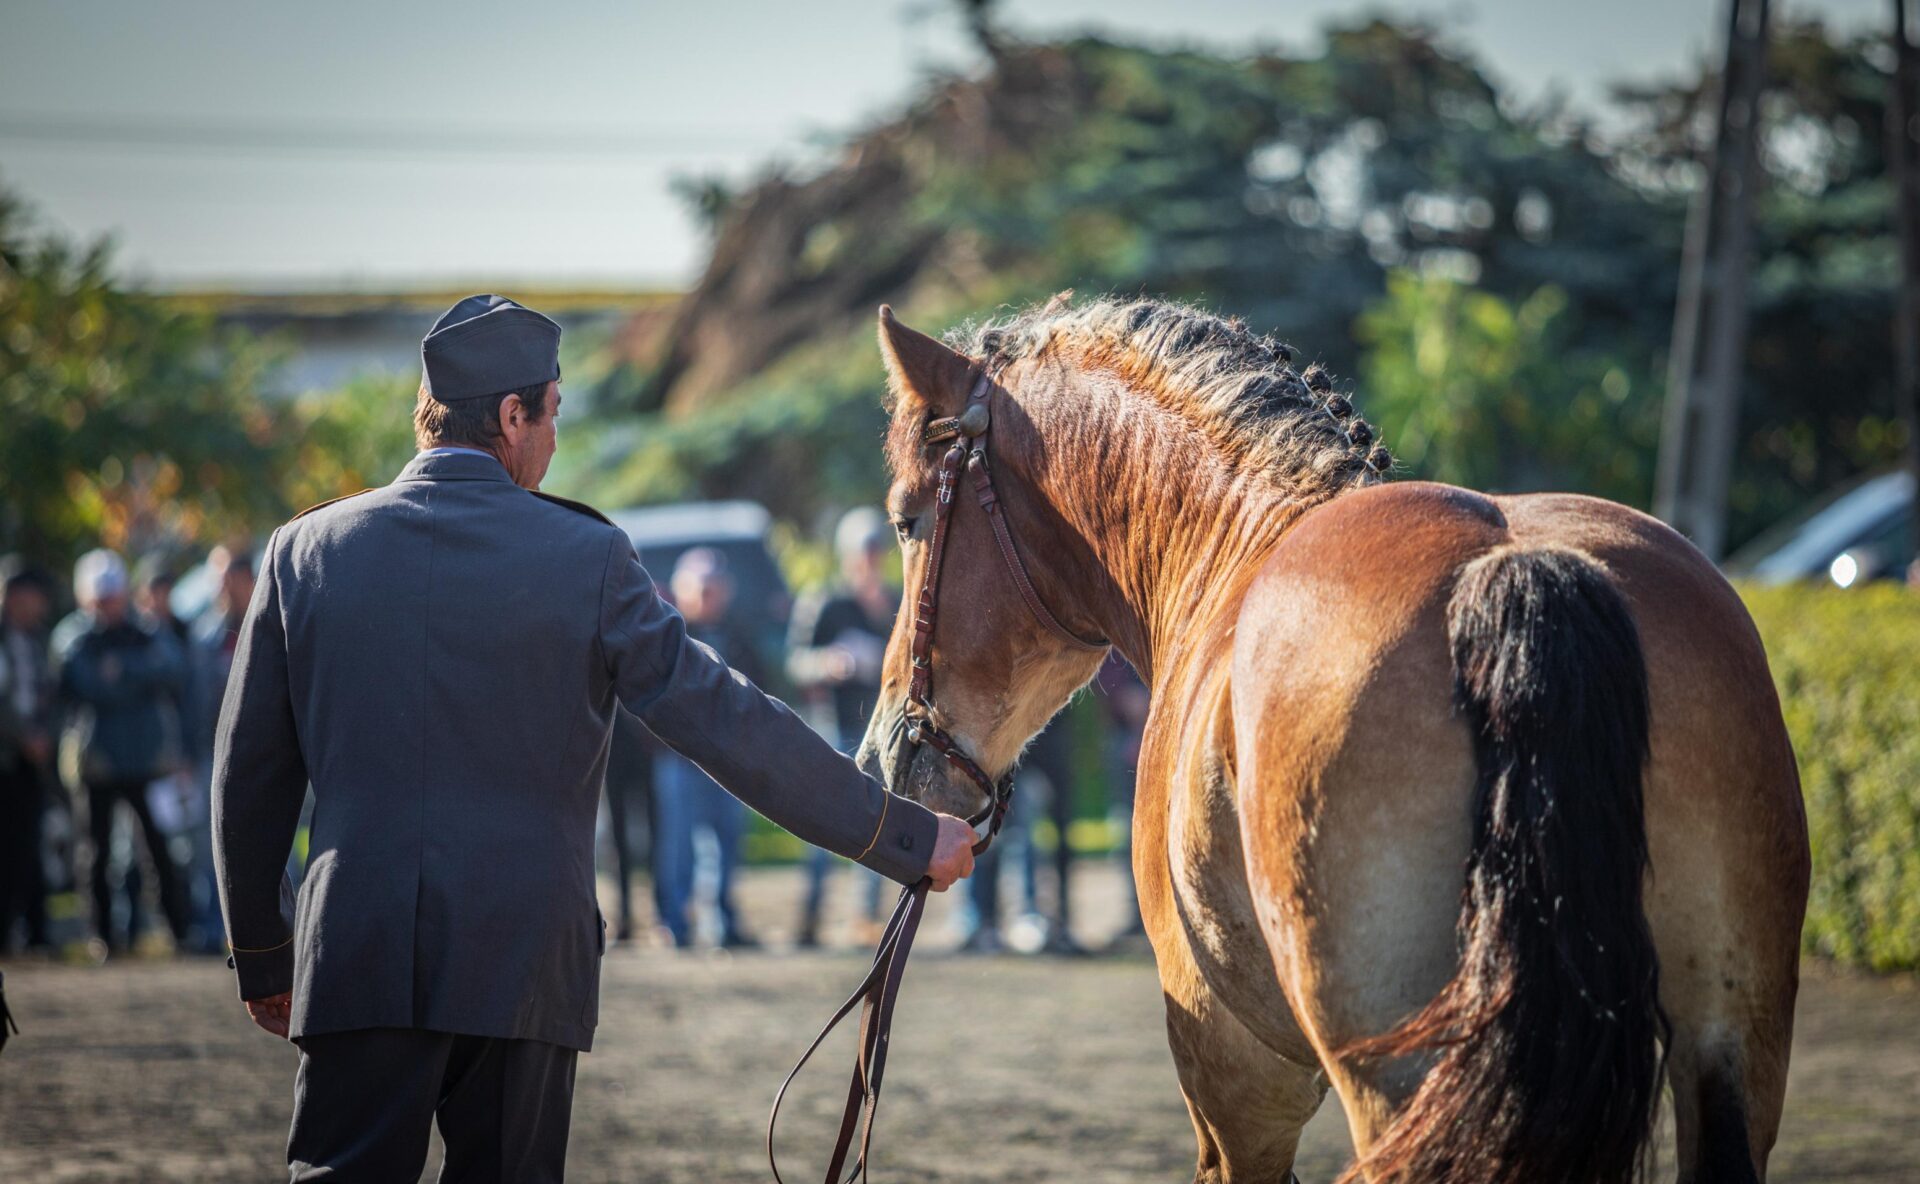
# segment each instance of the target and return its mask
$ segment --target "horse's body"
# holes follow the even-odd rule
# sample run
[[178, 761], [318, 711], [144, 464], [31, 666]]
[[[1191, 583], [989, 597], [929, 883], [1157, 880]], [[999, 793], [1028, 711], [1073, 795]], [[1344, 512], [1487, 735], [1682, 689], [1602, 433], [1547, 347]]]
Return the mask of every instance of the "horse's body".
[[[1322, 381], [1259, 363], [1275, 350], [1232, 326], [1162, 305], [1035, 313], [976, 346], [1000, 366], [990, 446], [1007, 514], [1043, 600], [1079, 634], [1109, 637], [1147, 678], [1154, 702], [1138, 769], [1134, 871], [1166, 998], [1169, 1038], [1199, 1143], [1198, 1180], [1286, 1181], [1301, 1128], [1333, 1085], [1345, 1107], [1365, 1174], [1379, 1181], [1627, 1180], [1648, 1134], [1663, 1037], [1683, 1181], [1762, 1178], [1784, 1091], [1809, 858], [1797, 777], [1759, 641], [1735, 595], [1699, 552], [1656, 521], [1609, 502], [1555, 495], [1492, 498], [1436, 484], [1376, 484], [1380, 453]], [[934, 653], [936, 718], [996, 775], [1099, 662], [1038, 633], [1002, 583], [988, 530], [955, 510]], [[893, 508], [912, 537], [929, 511], [919, 424], [956, 411], [974, 364], [882, 316], [895, 393]], [[898, 630], [866, 755], [875, 768], [904, 769], [893, 788], [966, 813], [979, 799], [933, 756], [898, 749], [904, 641]]]

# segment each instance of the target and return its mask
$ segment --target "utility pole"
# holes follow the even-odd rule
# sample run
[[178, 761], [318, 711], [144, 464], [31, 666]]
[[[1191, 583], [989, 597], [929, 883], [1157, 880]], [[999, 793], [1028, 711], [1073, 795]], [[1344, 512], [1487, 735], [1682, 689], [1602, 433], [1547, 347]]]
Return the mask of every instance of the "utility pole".
[[1655, 491], [1655, 513], [1688, 536], [1709, 558], [1718, 561], [1724, 553], [1728, 493], [1739, 418], [1748, 317], [1748, 284], [1753, 198], [1759, 179], [1757, 148], [1760, 100], [1765, 84], [1768, 0], [1728, 0], [1727, 47], [1718, 95], [1714, 145], [1707, 161], [1707, 179], [1693, 202], [1687, 226], [1669, 366], [1668, 389]]
[[1905, 460], [1916, 490], [1915, 506], [1910, 516], [1910, 531], [1916, 553], [1920, 553], [1920, 54], [1909, 19], [1906, 0], [1893, 0], [1895, 68], [1888, 110], [1888, 167], [1894, 186], [1902, 268], [1894, 331], [1898, 408], [1906, 433]]

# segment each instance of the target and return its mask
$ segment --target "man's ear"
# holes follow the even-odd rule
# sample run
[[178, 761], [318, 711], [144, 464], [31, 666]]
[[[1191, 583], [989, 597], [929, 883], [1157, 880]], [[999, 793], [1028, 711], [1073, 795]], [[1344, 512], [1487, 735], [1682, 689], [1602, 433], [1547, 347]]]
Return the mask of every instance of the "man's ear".
[[897, 320], [889, 306], [881, 305], [878, 314], [880, 345], [897, 411], [920, 407], [935, 416], [954, 415], [963, 410], [975, 369], [972, 360]]
[[508, 394], [500, 400], [497, 412], [497, 418], [503, 435], [511, 442], [515, 440], [519, 432], [524, 426], [527, 418], [525, 405], [517, 392]]

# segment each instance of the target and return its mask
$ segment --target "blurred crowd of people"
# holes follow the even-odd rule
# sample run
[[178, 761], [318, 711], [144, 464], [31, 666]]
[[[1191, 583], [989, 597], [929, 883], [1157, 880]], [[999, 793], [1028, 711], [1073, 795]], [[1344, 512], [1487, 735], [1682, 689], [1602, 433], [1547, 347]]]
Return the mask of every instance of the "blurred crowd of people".
[[[761, 685], [788, 695], [816, 728], [849, 755], [859, 746], [880, 690], [883, 657], [902, 594], [886, 573], [895, 548], [892, 526], [878, 509], [858, 508], [844, 515], [835, 532], [836, 579], [794, 606], [778, 662], [762, 653], [763, 645], [732, 613], [735, 589], [723, 554], [713, 547], [695, 546], [679, 554], [661, 591], [682, 613], [692, 637], [713, 647], [730, 665]], [[643, 861], [632, 838], [631, 819], [647, 818], [655, 914], [661, 940], [676, 947], [754, 948], [761, 941], [742, 921], [734, 887], [749, 823], [745, 808], [684, 759], [654, 744], [638, 724], [617, 729], [608, 780], [609, 810], [620, 888], [619, 938], [637, 936], [629, 879]], [[1085, 761], [1087, 745], [1058, 722], [1032, 744], [1016, 777], [1015, 803], [1001, 835], [965, 886], [956, 939], [963, 952], [1078, 953], [1070, 912], [1077, 759]], [[1110, 831], [1123, 837], [1129, 832], [1133, 777], [1147, 712], [1147, 692], [1130, 666], [1114, 656], [1097, 678], [1099, 781], [1109, 789]], [[843, 866], [854, 881], [856, 922], [846, 938], [859, 945], [877, 938], [888, 906], [882, 879], [816, 848], [806, 856], [804, 886], [792, 932], [796, 947], [821, 946], [829, 880]], [[1144, 940], [1130, 889], [1122, 922], [1110, 939], [1127, 946]], [[1042, 818], [1051, 824], [1051, 852], [1045, 859], [1036, 835]], [[1019, 893], [1013, 909], [1003, 906], [1002, 885], [1016, 877]], [[1116, 857], [1124, 870], [1128, 853], [1123, 847]]]
[[[99, 960], [131, 951], [149, 929], [151, 895], [173, 950], [225, 954], [211, 847], [210, 791], [214, 731], [238, 632], [255, 583], [252, 554], [223, 544], [194, 568], [205, 594], [189, 620], [174, 594], [187, 565], [177, 556], [148, 555], [132, 568], [115, 552], [99, 548], [82, 556], [71, 575], [72, 613], [53, 621], [63, 591], [54, 573], [14, 559], [0, 561], [0, 910], [0, 952], [44, 951], [80, 942]], [[50, 915], [49, 896], [79, 889], [84, 866], [89, 926]]]
[[[148, 555], [132, 566], [110, 549], [91, 550], [76, 563], [67, 589], [54, 573], [11, 558], [0, 564], [0, 953], [65, 951], [103, 960], [140, 948], [224, 955], [224, 933], [212, 860], [210, 791], [215, 730], [241, 623], [255, 584], [253, 556], [242, 547], [218, 546], [191, 567], [178, 556]], [[849, 754], [859, 745], [879, 691], [883, 656], [901, 596], [887, 574], [893, 528], [878, 510], [858, 509], [842, 518], [834, 539], [838, 578], [793, 608], [783, 648], [741, 626], [726, 556], [715, 547], [695, 546], [678, 554], [661, 590], [686, 618], [689, 633], [758, 684], [790, 696], [813, 725]], [[672, 947], [753, 948], [761, 939], [742, 918], [734, 889], [750, 825], [747, 808], [628, 717], [617, 730], [609, 768], [607, 807], [619, 896], [618, 937], [631, 939], [650, 930]], [[968, 951], [1073, 952], [1070, 893], [1076, 744], [1058, 723], [1029, 750], [1006, 829], [967, 885], [956, 940]], [[1130, 668], [1116, 657], [1097, 679], [1102, 783], [1112, 788], [1110, 826], [1124, 837], [1147, 693]], [[816, 849], [809, 852], [791, 934], [802, 949], [822, 944], [829, 885], [841, 868], [852, 878], [856, 921], [846, 940], [862, 942], [877, 936], [886, 906], [881, 878]], [[644, 875], [651, 883], [652, 918], [636, 920], [631, 884]], [[1050, 858], [1035, 839], [1042, 818], [1052, 823]], [[1018, 882], [1016, 908], [1002, 905], [1002, 878]], [[1138, 936], [1137, 911], [1116, 936], [1123, 942]], [[69, 588], [74, 610], [54, 620]]]

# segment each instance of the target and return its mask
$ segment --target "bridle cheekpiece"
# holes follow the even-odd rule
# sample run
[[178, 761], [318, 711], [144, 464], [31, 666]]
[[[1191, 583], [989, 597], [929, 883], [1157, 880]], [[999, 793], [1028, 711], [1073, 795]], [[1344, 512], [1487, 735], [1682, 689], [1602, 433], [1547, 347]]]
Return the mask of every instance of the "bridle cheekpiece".
[[976, 855], [984, 852], [1000, 829], [1010, 805], [1013, 785], [1011, 769], [996, 781], [933, 719], [932, 686], [932, 644], [939, 610], [938, 595], [951, 515], [962, 468], [971, 474], [977, 500], [989, 522], [1005, 566], [1030, 613], [1044, 629], [1070, 647], [1091, 651], [1104, 650], [1109, 644], [1105, 639], [1087, 640], [1065, 627], [1040, 599], [1015, 544], [993, 482], [985, 441], [991, 426], [990, 398], [994, 387], [994, 371], [984, 362], [960, 415], [930, 420], [920, 435], [925, 447], [952, 440], [939, 466], [930, 546], [916, 600], [910, 655], [910, 677], [903, 717], [907, 744], [902, 748], [896, 773], [909, 769], [913, 753], [921, 744], [932, 748], [982, 790], [989, 803], [969, 821], [975, 826], [987, 823], [986, 835], [975, 846]]

